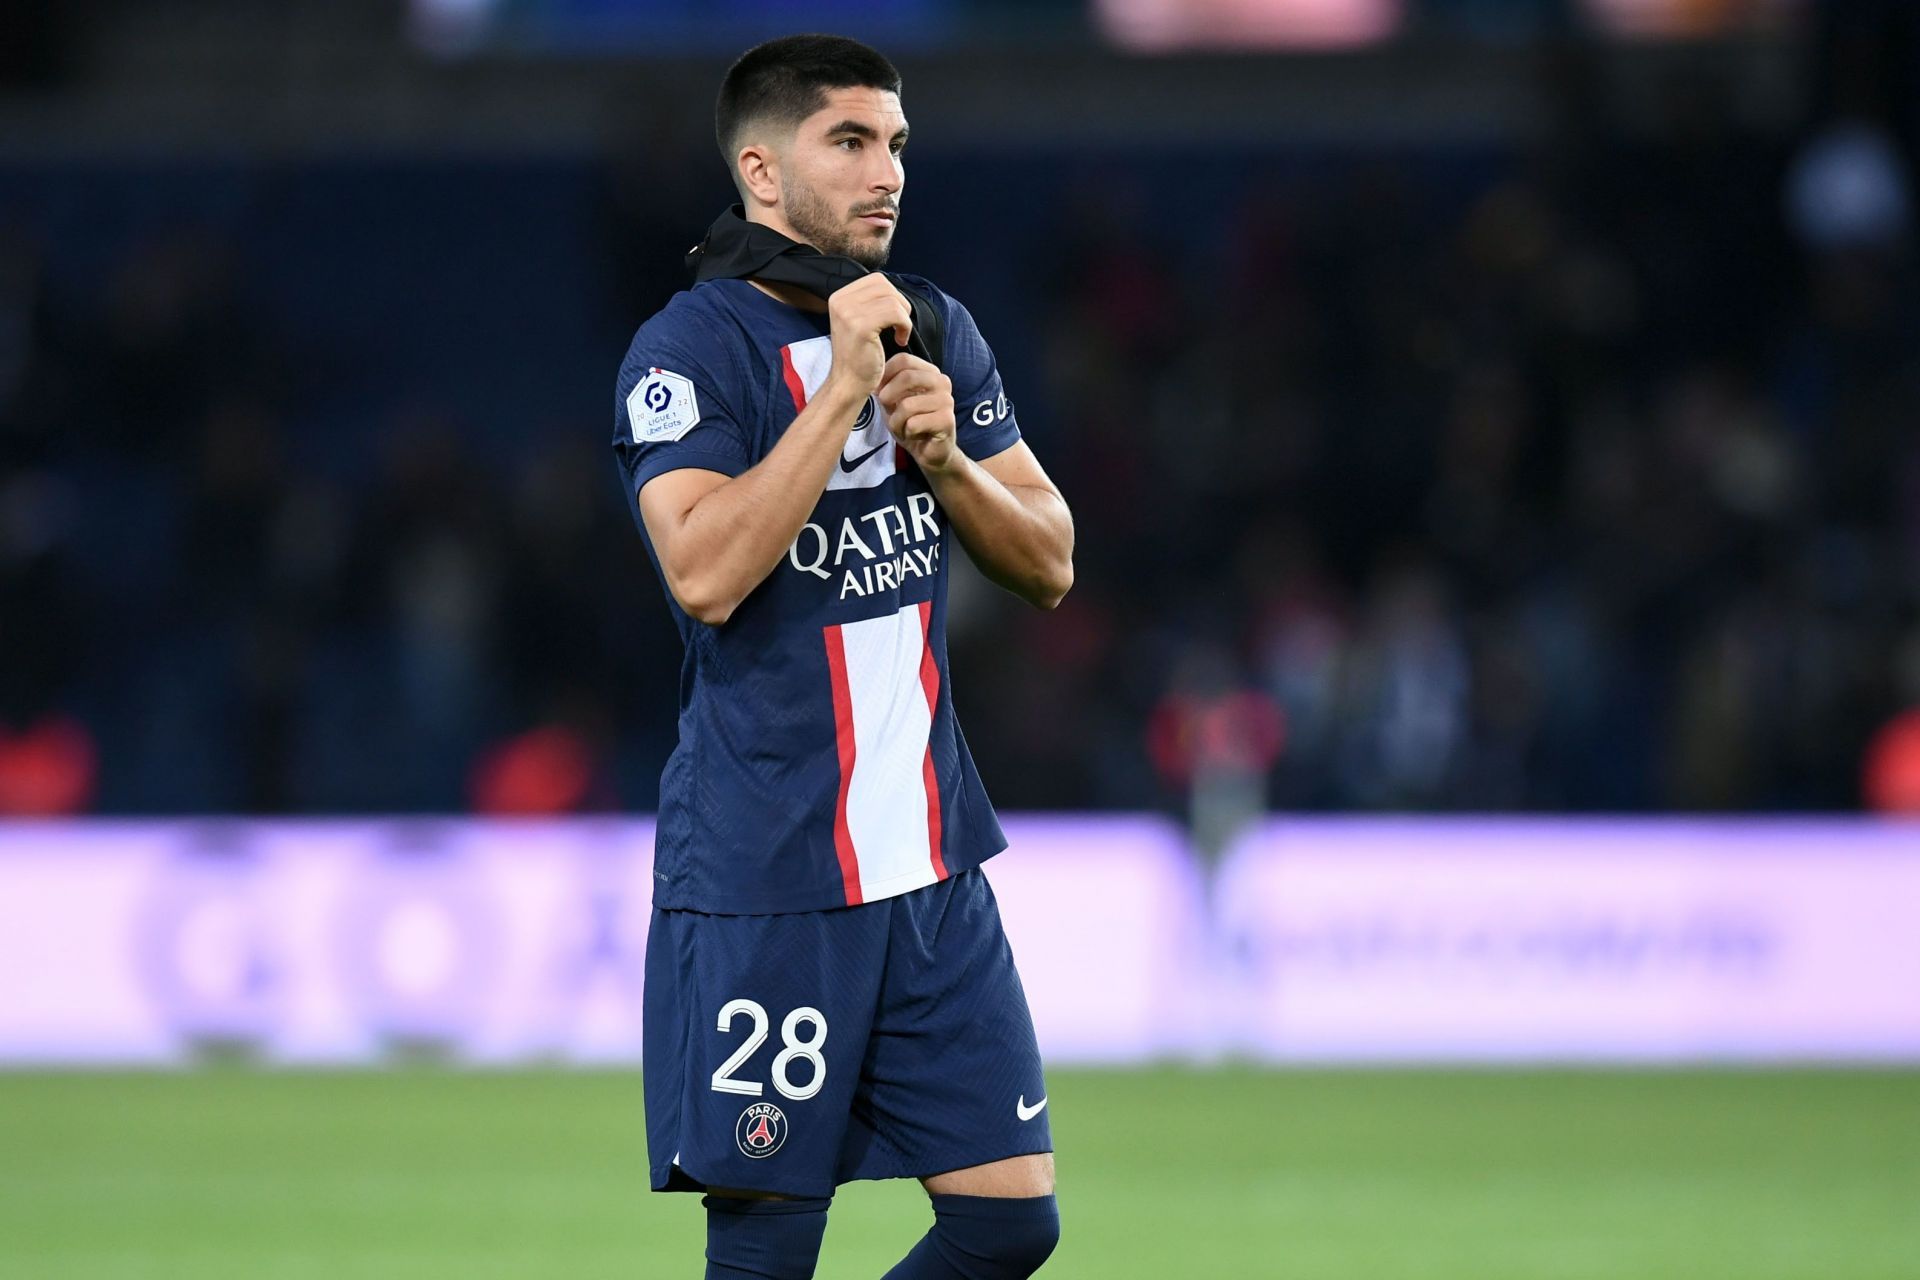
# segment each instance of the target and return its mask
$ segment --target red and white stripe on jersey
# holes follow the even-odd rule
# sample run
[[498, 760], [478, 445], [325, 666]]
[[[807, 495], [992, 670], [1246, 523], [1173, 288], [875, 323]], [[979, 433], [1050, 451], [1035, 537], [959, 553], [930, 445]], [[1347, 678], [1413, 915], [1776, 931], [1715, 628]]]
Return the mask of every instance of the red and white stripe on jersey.
[[840, 779], [835, 818], [835, 843], [849, 905], [897, 895], [945, 879], [939, 785], [929, 743], [939, 692], [939, 669], [928, 638], [931, 604], [922, 602], [883, 617], [827, 626], [823, 630], [831, 684]]
[[[875, 399], [870, 422], [860, 430], [851, 432], [842, 449], [842, 465], [836, 467], [826, 483], [826, 490], [872, 488], [896, 473], [898, 465], [896, 448], [886, 447], [892, 443], [885, 410]], [[795, 342], [781, 348], [782, 376], [797, 412], [801, 411], [825, 382], [831, 367], [831, 337], [825, 336]]]

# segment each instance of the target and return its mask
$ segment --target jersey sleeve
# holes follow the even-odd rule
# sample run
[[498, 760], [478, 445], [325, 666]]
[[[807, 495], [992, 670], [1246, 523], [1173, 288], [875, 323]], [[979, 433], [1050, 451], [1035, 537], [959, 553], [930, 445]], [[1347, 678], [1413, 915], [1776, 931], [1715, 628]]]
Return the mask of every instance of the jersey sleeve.
[[946, 370], [953, 383], [956, 425], [961, 451], [978, 462], [1012, 447], [1021, 437], [1013, 406], [1007, 397], [993, 355], [967, 308], [946, 294], [947, 328], [945, 339]]
[[697, 358], [683, 345], [649, 341], [644, 329], [623, 363], [618, 379], [613, 446], [630, 494], [636, 494], [650, 479], [674, 469], [695, 468], [737, 477], [752, 464], [748, 436], [735, 412], [733, 388], [714, 371], [714, 361]]

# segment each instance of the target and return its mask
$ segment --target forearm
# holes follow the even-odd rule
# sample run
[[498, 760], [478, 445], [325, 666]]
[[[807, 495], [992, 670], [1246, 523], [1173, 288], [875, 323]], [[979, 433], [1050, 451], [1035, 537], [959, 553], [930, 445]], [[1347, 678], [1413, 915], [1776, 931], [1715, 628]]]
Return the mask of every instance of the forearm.
[[693, 615], [714, 624], [725, 621], [739, 604], [778, 564], [811, 514], [841, 454], [848, 428], [865, 394], [829, 379], [760, 463], [704, 494], [683, 516], [674, 540], [674, 563], [667, 567], [674, 594]]
[[1050, 609], [1060, 602], [1072, 585], [1074, 529], [1070, 509], [1052, 488], [1005, 484], [955, 449], [949, 466], [926, 474], [934, 493], [969, 556], [990, 580], [1036, 606]]

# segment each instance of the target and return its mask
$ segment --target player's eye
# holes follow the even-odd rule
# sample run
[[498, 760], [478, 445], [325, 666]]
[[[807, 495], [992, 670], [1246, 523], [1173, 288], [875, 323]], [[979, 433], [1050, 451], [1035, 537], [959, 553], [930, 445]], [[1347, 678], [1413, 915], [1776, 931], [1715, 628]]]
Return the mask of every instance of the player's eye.
[[836, 145], [847, 148], [851, 150], [857, 150], [860, 145], [860, 139], [856, 137], [848, 137], [840, 140]]

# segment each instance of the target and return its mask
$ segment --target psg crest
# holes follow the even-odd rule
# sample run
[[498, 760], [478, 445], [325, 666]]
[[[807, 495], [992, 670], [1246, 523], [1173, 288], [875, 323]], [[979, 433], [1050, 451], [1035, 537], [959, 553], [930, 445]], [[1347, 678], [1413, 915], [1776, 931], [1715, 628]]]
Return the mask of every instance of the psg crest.
[[772, 1155], [781, 1147], [787, 1134], [788, 1122], [782, 1111], [776, 1106], [769, 1103], [757, 1103], [748, 1107], [741, 1115], [736, 1125], [736, 1142], [742, 1153], [751, 1158], [764, 1158]]

